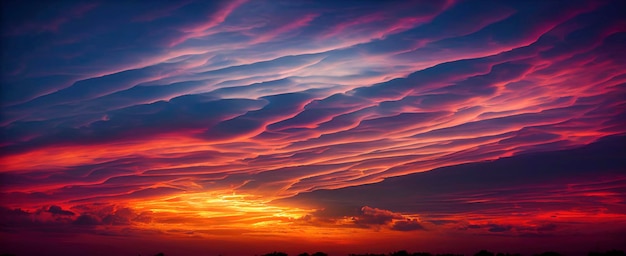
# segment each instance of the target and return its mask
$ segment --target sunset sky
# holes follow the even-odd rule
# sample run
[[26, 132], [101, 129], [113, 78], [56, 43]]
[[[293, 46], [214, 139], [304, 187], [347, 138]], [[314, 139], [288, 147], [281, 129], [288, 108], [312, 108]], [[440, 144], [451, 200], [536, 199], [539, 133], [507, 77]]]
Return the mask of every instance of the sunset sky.
[[320, 251], [336, 255], [351, 253], [384, 253], [400, 250], [473, 254], [481, 249], [527, 254], [550, 250], [573, 254], [626, 248], [626, 15], [626, 1], [283, 1], [279, 0], [177, 1], [22, 1], [2, 1], [1, 29], [0, 158], [0, 252], [21, 255], [150, 255], [253, 255], [282, 250], [291, 254]]

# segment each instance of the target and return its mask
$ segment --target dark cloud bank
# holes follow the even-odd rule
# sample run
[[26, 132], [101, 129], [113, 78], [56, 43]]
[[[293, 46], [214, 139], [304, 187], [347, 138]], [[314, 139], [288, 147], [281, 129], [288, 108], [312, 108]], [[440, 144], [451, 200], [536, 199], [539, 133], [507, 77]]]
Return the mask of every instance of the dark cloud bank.
[[[378, 183], [330, 190], [319, 190], [305, 193], [273, 202], [279, 204], [314, 206], [323, 210], [316, 214], [325, 218], [364, 215], [363, 223], [384, 223], [394, 218], [391, 212], [412, 213], [419, 214], [432, 224], [444, 224], [448, 221], [439, 218], [451, 215], [481, 213], [487, 217], [527, 212], [533, 209], [541, 209], [551, 211], [574, 209], [581, 206], [589, 207], [588, 211], [594, 211], [593, 207], [603, 208], [610, 213], [626, 214], [624, 206], [626, 195], [626, 136], [610, 136], [584, 147], [568, 150], [530, 153], [491, 161], [465, 164], [440, 168], [431, 171], [390, 178]], [[511, 230], [512, 226], [500, 226], [493, 223], [479, 226], [465, 226], [469, 229], [484, 228], [491, 232], [503, 232]], [[394, 229], [401, 230], [424, 229], [409, 223], [396, 223]], [[370, 209], [386, 209], [389, 214], [367, 214], [363, 205]], [[542, 231], [553, 230], [555, 225], [545, 224], [536, 228]], [[598, 195], [606, 195], [616, 200], [610, 202]]]

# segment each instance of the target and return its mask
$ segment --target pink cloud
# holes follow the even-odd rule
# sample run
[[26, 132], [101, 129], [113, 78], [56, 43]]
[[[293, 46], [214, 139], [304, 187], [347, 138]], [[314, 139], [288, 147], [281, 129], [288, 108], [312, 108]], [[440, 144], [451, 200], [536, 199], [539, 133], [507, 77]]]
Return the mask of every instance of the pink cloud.
[[229, 15], [246, 2], [246, 0], [238, 0], [234, 1], [231, 1], [210, 16], [205, 22], [199, 23], [186, 27], [180, 29], [183, 35], [179, 37], [174, 39], [169, 43], [169, 47], [173, 47], [188, 40], [189, 39], [204, 36], [206, 31], [215, 27], [223, 23]]

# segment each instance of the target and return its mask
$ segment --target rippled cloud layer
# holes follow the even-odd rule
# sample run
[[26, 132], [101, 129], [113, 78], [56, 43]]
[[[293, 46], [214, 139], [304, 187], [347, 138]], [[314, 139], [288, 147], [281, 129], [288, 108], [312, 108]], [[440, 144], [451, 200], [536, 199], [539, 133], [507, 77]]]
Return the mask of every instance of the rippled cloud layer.
[[[332, 213], [333, 205], [298, 198], [320, 190], [329, 191], [373, 183], [443, 167], [540, 152], [566, 150], [590, 144], [602, 138], [626, 132], [626, 22], [621, 1], [558, 2], [554, 1], [513, 1], [320, 2], [250, 1], [104, 2], [82, 3], [67, 1], [36, 6], [8, 2], [2, 9], [2, 134], [0, 172], [2, 217], [14, 228], [110, 232], [117, 235], [158, 230], [159, 234], [222, 237], [260, 233], [305, 234], [335, 241], [347, 230], [361, 230], [364, 237], [376, 232], [455, 230], [526, 233], [509, 222], [472, 222], [461, 218], [495, 218], [508, 214], [503, 205], [480, 204], [476, 213], [463, 207], [439, 208], [398, 191], [390, 194], [375, 186], [350, 197], [337, 191], [343, 202], [360, 202]], [[624, 221], [623, 191], [594, 194], [588, 204], [608, 206], [616, 219]], [[427, 200], [484, 200], [481, 189], [465, 195], [463, 188], [479, 181], [470, 178], [454, 180], [459, 189]], [[519, 184], [520, 193], [504, 194], [519, 202], [535, 197], [528, 189], [560, 194], [551, 187], [533, 188], [531, 183]], [[435, 207], [428, 210], [384, 204], [392, 198]], [[600, 186], [623, 182], [624, 172], [608, 172]], [[568, 172], [547, 170], [533, 175], [567, 181]], [[556, 229], [548, 220], [529, 228], [535, 231]], [[438, 217], [426, 222], [419, 220], [422, 213]], [[577, 190], [568, 202], [586, 197]], [[503, 166], [501, 172], [524, 176]], [[571, 204], [563, 203], [561, 211], [571, 211]], [[376, 198], [364, 202], [360, 196]], [[437, 187], [422, 192], [436, 193]]]

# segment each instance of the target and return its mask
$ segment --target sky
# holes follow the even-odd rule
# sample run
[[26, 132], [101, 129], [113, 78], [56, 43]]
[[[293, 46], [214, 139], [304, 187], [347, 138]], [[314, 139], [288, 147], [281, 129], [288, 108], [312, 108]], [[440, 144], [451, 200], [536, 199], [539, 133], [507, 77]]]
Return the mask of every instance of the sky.
[[383, 253], [400, 250], [473, 254], [481, 249], [528, 254], [552, 250], [576, 255], [595, 250], [626, 249], [626, 21], [624, 1], [305, 1], [257, 0], [201, 1], [8, 1], [1, 2], [0, 180], [0, 252], [21, 255], [198, 255], [251, 255], [283, 250], [291, 254], [320, 251], [336, 255], [351, 253]]

